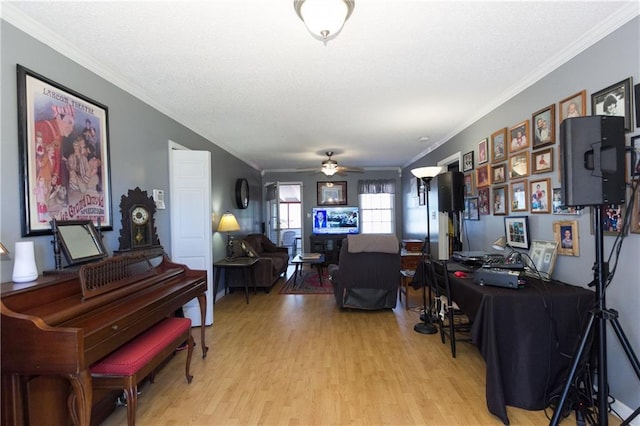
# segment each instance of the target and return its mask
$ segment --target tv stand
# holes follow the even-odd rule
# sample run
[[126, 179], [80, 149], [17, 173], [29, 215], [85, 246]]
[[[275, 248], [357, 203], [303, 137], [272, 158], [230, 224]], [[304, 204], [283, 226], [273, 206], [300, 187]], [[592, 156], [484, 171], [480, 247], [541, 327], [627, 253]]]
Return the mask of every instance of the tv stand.
[[325, 259], [324, 263], [325, 265], [332, 264], [339, 264], [339, 257], [343, 239], [347, 236], [343, 234], [315, 234], [310, 236], [310, 251], [323, 254]]

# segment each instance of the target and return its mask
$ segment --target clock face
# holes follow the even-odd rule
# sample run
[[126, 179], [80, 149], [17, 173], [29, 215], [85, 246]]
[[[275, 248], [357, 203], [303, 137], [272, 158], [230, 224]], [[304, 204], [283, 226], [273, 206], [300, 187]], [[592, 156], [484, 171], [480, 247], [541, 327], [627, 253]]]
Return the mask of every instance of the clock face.
[[149, 219], [149, 213], [146, 208], [139, 206], [133, 209], [131, 214], [131, 218], [132, 222], [136, 225], [141, 225], [139, 226], [146, 224]]

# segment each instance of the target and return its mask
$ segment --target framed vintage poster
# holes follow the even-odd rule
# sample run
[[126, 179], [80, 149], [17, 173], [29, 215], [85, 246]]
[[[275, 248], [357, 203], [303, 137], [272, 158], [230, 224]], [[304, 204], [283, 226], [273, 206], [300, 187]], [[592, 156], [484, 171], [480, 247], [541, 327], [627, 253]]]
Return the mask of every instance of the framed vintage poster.
[[535, 180], [530, 180], [531, 208], [531, 213], [550, 213], [551, 209], [551, 195], [550, 178]]
[[624, 122], [625, 132], [631, 132], [633, 121], [631, 109], [631, 100], [632, 96], [631, 92], [632, 82], [632, 77], [626, 79], [592, 94], [591, 97], [592, 115], [602, 115], [619, 116], [624, 117]]
[[552, 104], [547, 107], [540, 110], [532, 114], [532, 120], [531, 122], [533, 130], [533, 140], [532, 149], [536, 149], [556, 143], [555, 122], [555, 104]]
[[491, 184], [491, 177], [489, 171], [489, 165], [485, 164], [476, 168], [476, 184], [477, 188], [480, 188], [488, 186]]
[[504, 186], [493, 187], [493, 215], [506, 215], [508, 207], [508, 188], [505, 184]]
[[557, 221], [553, 223], [553, 229], [554, 239], [558, 244], [558, 255], [579, 256], [579, 244], [578, 221]]
[[512, 155], [509, 159], [509, 179], [517, 179], [529, 176], [529, 152], [523, 152]]
[[463, 217], [469, 220], [479, 220], [479, 216], [478, 197], [470, 197], [465, 199], [465, 209]]
[[478, 207], [480, 215], [486, 215], [490, 214], [490, 207], [489, 209], [490, 201], [490, 188], [486, 187], [478, 189]]
[[475, 188], [474, 183], [474, 173], [468, 173], [464, 175], [464, 183], [465, 197], [469, 197], [474, 195]]
[[50, 221], [87, 220], [100, 225], [100, 230], [112, 230], [112, 225], [108, 123], [108, 107], [50, 80], [18, 64], [17, 68], [18, 84], [18, 106], [20, 162], [21, 196], [22, 236], [43, 235], [51, 234]]
[[594, 209], [599, 208], [600, 212], [601, 224], [604, 236], [616, 236], [625, 229], [623, 228], [624, 222], [625, 209], [624, 205], [616, 204], [609, 204], [607, 205], [592, 206], [590, 214], [591, 214], [590, 227], [591, 234], [595, 234], [593, 223], [594, 223]]
[[529, 126], [529, 122], [530, 121], [526, 120], [522, 122], [515, 125], [509, 129], [509, 152], [512, 153], [520, 151], [529, 148], [531, 144], [530, 145]]
[[558, 245], [557, 241], [539, 241], [535, 240], [531, 242], [531, 247], [529, 251], [529, 257], [531, 260], [536, 271], [546, 278], [550, 277], [553, 271], [555, 265]]
[[477, 160], [478, 165], [483, 164], [488, 162], [489, 158], [489, 154], [488, 149], [489, 151], [488, 142], [488, 138], [485, 138], [478, 143], [478, 162]]
[[334, 181], [336, 182], [326, 181], [322, 182], [318, 181], [317, 184], [317, 206], [340, 205], [347, 205], [347, 181]]
[[463, 172], [466, 172], [474, 169], [474, 156], [473, 158], [474, 152], [472, 151], [469, 152], [463, 155]]
[[491, 159], [492, 163], [498, 163], [506, 160], [508, 155], [507, 152], [506, 141], [507, 129], [503, 128], [491, 134]]
[[510, 216], [504, 218], [506, 240], [511, 247], [518, 248], [529, 249], [530, 241], [529, 237], [528, 216]]
[[528, 189], [527, 180], [521, 180], [523, 181], [513, 182], [510, 185], [511, 212], [520, 212], [528, 210]]
[[535, 174], [545, 173], [553, 171], [553, 147], [548, 148], [540, 150], [532, 153], [532, 173]]
[[497, 165], [493, 165], [491, 166], [492, 174], [492, 183], [495, 184], [504, 183], [506, 182], [507, 170], [506, 163], [501, 164]]
[[564, 99], [559, 102], [559, 107], [560, 123], [567, 118], [580, 117], [586, 115], [586, 92], [587, 91], [583, 90]]
[[563, 204], [561, 188], [552, 188], [552, 213], [554, 214], [581, 215], [581, 210], [574, 207], [566, 206]]

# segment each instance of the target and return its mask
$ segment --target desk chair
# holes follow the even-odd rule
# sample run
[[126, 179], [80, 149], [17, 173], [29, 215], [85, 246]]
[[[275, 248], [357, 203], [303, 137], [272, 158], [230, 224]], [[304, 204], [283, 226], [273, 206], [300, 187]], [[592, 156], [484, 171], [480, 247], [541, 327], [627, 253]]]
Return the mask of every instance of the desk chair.
[[[468, 317], [463, 313], [452, 299], [446, 260], [433, 260], [430, 262], [432, 278], [431, 282], [434, 283], [436, 294], [438, 318], [442, 343], [446, 342], [446, 337], [448, 334], [451, 347], [452, 357], [456, 358], [456, 341], [471, 341], [470, 332], [472, 324]], [[457, 336], [456, 333], [466, 333], [462, 336]]]

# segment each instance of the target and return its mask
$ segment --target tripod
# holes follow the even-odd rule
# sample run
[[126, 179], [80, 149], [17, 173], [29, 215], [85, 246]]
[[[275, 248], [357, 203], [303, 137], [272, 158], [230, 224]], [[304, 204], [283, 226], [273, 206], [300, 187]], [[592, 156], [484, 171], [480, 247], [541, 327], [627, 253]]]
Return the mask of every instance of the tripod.
[[[597, 306], [589, 312], [588, 321], [577, 351], [561, 396], [560, 402], [556, 408], [550, 424], [553, 426], [557, 425], [568, 394], [588, 342], [592, 333], [596, 333], [597, 343], [597, 364], [596, 368], [598, 381], [597, 399], [598, 405], [598, 426], [608, 426], [608, 391], [607, 368], [606, 325], [609, 320], [618, 339], [638, 378], [640, 381], [640, 364], [618, 320], [618, 312], [612, 309], [606, 309], [606, 293], [605, 282], [608, 275], [608, 264], [604, 261], [603, 250], [603, 243], [602, 212], [601, 206], [594, 206], [594, 214], [593, 223], [595, 231], [596, 247], [596, 261], [594, 268]], [[640, 412], [639, 407], [621, 425], [628, 425]]]

